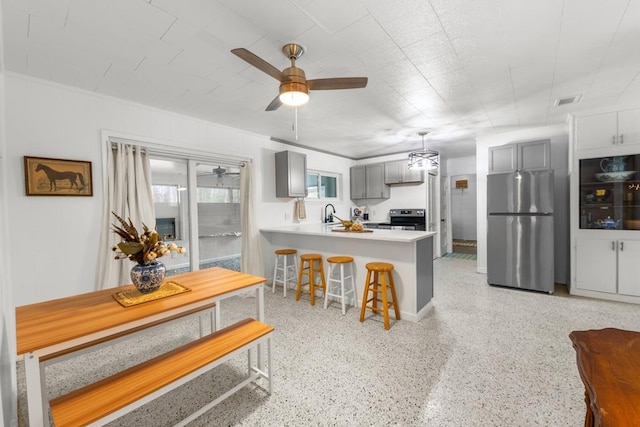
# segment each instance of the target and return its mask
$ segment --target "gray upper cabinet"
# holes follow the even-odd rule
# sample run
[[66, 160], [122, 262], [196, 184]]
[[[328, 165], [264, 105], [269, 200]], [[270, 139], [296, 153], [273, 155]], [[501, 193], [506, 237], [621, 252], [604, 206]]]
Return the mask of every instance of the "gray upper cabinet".
[[390, 198], [389, 186], [385, 184], [384, 177], [384, 163], [379, 163], [369, 165], [352, 167], [350, 170], [350, 179], [351, 199], [355, 200], [360, 199], [371, 199]]
[[385, 184], [392, 184], [419, 183], [424, 182], [424, 170], [416, 169], [412, 170], [408, 169], [408, 160], [400, 160], [385, 163], [384, 162]]
[[290, 151], [283, 151], [275, 154], [276, 197], [307, 197], [306, 180], [306, 155], [301, 153]]
[[362, 199], [366, 198], [366, 175], [365, 166], [350, 167], [350, 189], [351, 199]]
[[542, 140], [530, 142], [513, 144], [489, 148], [489, 174], [506, 173], [521, 170], [533, 171], [536, 170], [546, 170], [550, 169], [550, 140]]

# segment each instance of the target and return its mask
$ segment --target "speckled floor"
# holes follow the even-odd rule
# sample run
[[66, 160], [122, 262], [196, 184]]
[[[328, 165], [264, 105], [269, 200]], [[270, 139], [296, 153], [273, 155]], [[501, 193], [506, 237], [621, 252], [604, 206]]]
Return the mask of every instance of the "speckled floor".
[[[191, 424], [195, 426], [387, 426], [582, 426], [584, 413], [583, 388], [575, 366], [575, 354], [568, 338], [570, 331], [611, 327], [640, 330], [639, 306], [571, 297], [559, 286], [554, 296], [487, 286], [485, 275], [475, 274], [475, 261], [449, 258], [436, 260], [434, 309], [419, 324], [399, 320], [386, 332], [378, 319], [370, 319], [360, 324], [357, 310], [351, 308], [344, 317], [337, 304], [325, 311], [319, 303], [312, 308], [306, 300], [296, 303], [292, 292], [284, 299], [281, 292], [266, 292], [266, 318], [276, 329], [274, 340], [274, 392], [270, 397], [256, 387], [245, 388]], [[50, 395], [55, 396], [179, 344], [195, 336], [196, 322], [184, 322], [181, 326], [58, 364], [48, 368]], [[114, 426], [159, 426], [170, 425], [197, 408], [244, 373], [245, 359], [239, 358], [114, 422]], [[253, 300], [236, 297], [222, 306], [222, 316], [229, 322], [253, 315]], [[26, 425], [23, 374], [19, 365], [20, 425]]]

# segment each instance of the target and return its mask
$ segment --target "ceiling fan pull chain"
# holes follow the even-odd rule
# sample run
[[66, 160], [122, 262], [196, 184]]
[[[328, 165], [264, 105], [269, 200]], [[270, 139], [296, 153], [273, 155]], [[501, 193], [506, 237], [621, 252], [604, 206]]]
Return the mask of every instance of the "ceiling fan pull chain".
[[293, 126], [295, 131], [295, 139], [298, 140], [298, 108], [296, 107], [294, 107], [294, 119], [295, 121]]

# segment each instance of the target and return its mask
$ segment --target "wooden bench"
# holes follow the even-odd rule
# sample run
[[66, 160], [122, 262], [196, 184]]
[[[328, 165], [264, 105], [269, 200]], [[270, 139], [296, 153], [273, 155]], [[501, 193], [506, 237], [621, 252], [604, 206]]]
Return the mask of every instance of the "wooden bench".
[[[112, 421], [223, 363], [240, 352], [246, 351], [248, 355], [248, 376], [241, 382], [176, 425], [184, 425], [195, 419], [232, 394], [261, 377], [267, 379], [268, 384], [267, 391], [271, 394], [271, 335], [274, 328], [256, 320], [246, 319], [116, 374], [50, 401], [51, 412], [56, 426], [102, 425]], [[265, 341], [267, 342], [267, 372], [263, 372], [252, 365], [251, 349]]]

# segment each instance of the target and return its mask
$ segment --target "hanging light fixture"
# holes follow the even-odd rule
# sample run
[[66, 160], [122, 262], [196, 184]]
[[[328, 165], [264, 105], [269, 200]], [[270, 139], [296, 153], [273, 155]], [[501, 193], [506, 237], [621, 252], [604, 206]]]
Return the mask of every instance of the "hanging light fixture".
[[439, 152], [431, 150], [425, 148], [424, 136], [428, 134], [428, 132], [419, 132], [418, 135], [420, 135], [422, 139], [422, 150], [420, 151], [411, 152], [409, 155], [409, 159], [408, 164], [409, 169], [421, 169], [430, 170], [437, 169], [439, 162]]

